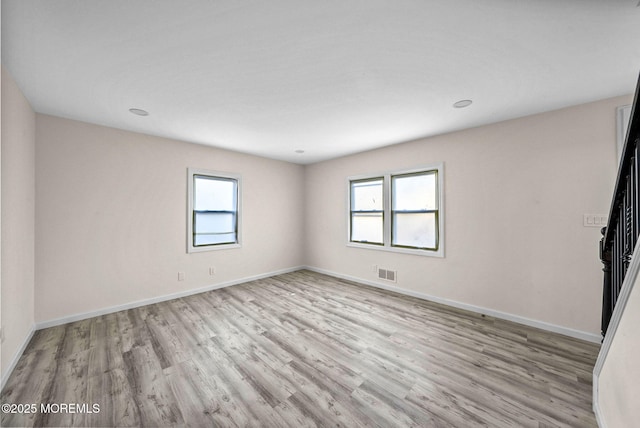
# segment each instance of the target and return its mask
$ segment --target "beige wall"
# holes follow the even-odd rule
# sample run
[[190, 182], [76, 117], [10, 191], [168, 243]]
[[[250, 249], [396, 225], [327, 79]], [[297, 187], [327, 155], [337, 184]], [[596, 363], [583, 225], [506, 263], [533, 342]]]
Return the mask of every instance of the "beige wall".
[[607, 354], [602, 370], [597, 379], [599, 416], [601, 421], [609, 428], [623, 428], [636, 426], [640, 417], [640, 349], [640, 335], [638, 335], [638, 328], [640, 322], [640, 281], [637, 277], [635, 283], [628, 300]]
[[[2, 327], [5, 335], [0, 356], [3, 379], [36, 322], [48, 321], [295, 267], [304, 264], [375, 282], [372, 265], [399, 270], [397, 287], [591, 333], [598, 333], [602, 276], [597, 258], [598, 229], [582, 227], [582, 213], [607, 213], [615, 174], [615, 106], [630, 103], [631, 97], [621, 97], [390, 147], [305, 167], [276, 161], [42, 115], [36, 116], [9, 74], [2, 67], [1, 206]], [[346, 247], [346, 176], [413, 167], [440, 161], [445, 162], [446, 258], [440, 259]], [[244, 241], [242, 249], [186, 254], [186, 170], [188, 166], [239, 173], [243, 175]], [[638, 419], [637, 406], [640, 343], [634, 330], [640, 322], [640, 291], [635, 287], [599, 378], [601, 415], [609, 427], [628, 426]], [[176, 281], [178, 270], [186, 273], [185, 282]], [[210, 278], [208, 267], [215, 266], [218, 274]]]
[[[306, 169], [306, 253], [309, 266], [377, 283], [373, 265], [398, 271], [396, 286], [410, 292], [419, 293], [592, 334], [599, 333], [602, 275], [598, 255], [599, 228], [583, 228], [583, 213], [608, 213], [617, 166], [615, 158], [615, 108], [631, 101], [630, 96], [606, 100], [389, 147], [312, 165]], [[445, 258], [424, 257], [347, 247], [347, 176], [414, 167], [444, 161], [445, 225]]]
[[[36, 115], [36, 192], [38, 207], [36, 218], [36, 322], [42, 322], [190, 290], [303, 265], [303, 166], [288, 163], [43, 115]], [[242, 174], [243, 204], [243, 248], [186, 254], [187, 170], [188, 166]], [[216, 267], [216, 276], [209, 276], [209, 266]], [[178, 281], [179, 270], [187, 275], [184, 281]]]
[[35, 162], [35, 114], [7, 71], [2, 67], [2, 101], [1, 190], [1, 267], [1, 285], [2, 300], [1, 323], [5, 336], [0, 355], [1, 371], [3, 378], [33, 328], [34, 322], [34, 250]]

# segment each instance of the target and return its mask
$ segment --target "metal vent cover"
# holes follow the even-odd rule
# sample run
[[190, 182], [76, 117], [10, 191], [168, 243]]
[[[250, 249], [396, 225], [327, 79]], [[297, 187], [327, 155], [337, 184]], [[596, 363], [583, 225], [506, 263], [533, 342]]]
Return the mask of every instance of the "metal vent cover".
[[396, 282], [397, 273], [398, 272], [393, 270], [383, 269], [379, 268], [381, 269], [378, 269], [378, 279], [382, 279], [387, 281]]

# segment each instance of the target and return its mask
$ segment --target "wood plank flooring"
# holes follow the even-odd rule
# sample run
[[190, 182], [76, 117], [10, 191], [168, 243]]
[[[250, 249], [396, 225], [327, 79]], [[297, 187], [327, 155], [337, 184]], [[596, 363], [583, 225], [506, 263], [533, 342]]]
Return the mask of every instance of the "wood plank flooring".
[[[37, 331], [1, 394], [2, 403], [36, 404], [39, 411], [29, 414], [2, 414], [1, 426], [49, 426], [334, 427], [475, 427], [597, 427], [591, 408], [592, 372], [598, 350], [597, 345], [307, 271], [299, 271], [209, 292]], [[84, 411], [41, 411], [40, 404], [86, 403]], [[88, 413], [95, 402], [100, 412]]]

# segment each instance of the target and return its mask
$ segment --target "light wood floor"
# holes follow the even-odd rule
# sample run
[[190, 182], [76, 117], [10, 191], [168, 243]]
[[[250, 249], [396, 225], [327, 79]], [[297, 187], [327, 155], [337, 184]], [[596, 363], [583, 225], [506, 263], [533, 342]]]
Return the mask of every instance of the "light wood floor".
[[591, 409], [592, 371], [598, 349], [597, 345], [306, 271], [299, 271], [210, 292], [37, 331], [1, 394], [2, 403], [59, 403], [99, 404], [99, 413], [70, 413], [2, 414], [2, 426], [160, 426], [229, 427], [238, 426], [285, 427], [327, 426], [514, 427], [597, 427]]

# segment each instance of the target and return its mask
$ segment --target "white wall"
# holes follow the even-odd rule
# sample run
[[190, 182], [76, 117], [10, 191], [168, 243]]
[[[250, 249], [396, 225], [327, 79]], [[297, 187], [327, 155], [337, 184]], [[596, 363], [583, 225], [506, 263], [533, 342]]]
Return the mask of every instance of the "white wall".
[[[307, 264], [313, 267], [368, 281], [378, 282], [372, 265], [398, 270], [396, 286], [405, 290], [508, 314], [593, 335], [599, 334], [602, 276], [598, 254], [599, 228], [583, 228], [583, 213], [608, 213], [617, 166], [615, 158], [615, 108], [631, 101], [629, 97], [619, 97], [597, 102], [397, 145], [311, 165], [306, 168], [306, 243]], [[444, 161], [445, 225], [446, 258], [434, 258], [347, 247], [347, 176], [414, 167]]]
[[[36, 115], [36, 195], [38, 206], [36, 217], [36, 270], [35, 319], [40, 323], [87, 312], [92, 312], [145, 299], [149, 299], [299, 266], [303, 264], [303, 187], [304, 171], [302, 166], [268, 159], [43, 115]], [[243, 248], [186, 254], [187, 207], [187, 167], [238, 173], [242, 175], [243, 203]], [[186, 272], [185, 281], [178, 281], [178, 271]], [[216, 267], [216, 276], [209, 276], [209, 266]]]
[[1, 285], [2, 302], [1, 323], [5, 337], [0, 353], [1, 371], [3, 380], [32, 330], [34, 323], [34, 218], [35, 194], [35, 114], [7, 71], [2, 67], [2, 98], [1, 191]]
[[600, 372], [594, 380], [598, 392], [595, 398], [597, 400], [598, 416], [603, 428], [623, 428], [635, 426], [640, 418], [640, 357], [640, 335], [638, 335], [638, 327], [640, 323], [640, 278], [636, 276], [634, 283], [625, 283], [625, 287], [632, 286], [631, 291], [619, 323], [614, 331], [614, 319], [609, 330], [614, 335], [609, 348], [603, 347], [604, 357], [605, 359]]

